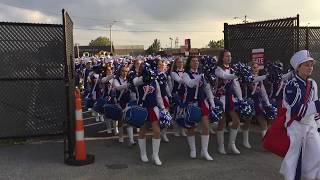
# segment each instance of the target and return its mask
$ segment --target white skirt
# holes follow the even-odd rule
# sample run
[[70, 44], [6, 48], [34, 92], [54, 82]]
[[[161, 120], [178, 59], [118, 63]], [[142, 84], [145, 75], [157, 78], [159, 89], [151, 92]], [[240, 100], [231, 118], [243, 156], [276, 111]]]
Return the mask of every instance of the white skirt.
[[300, 155], [300, 151], [302, 147], [302, 154], [301, 163], [302, 161], [301, 170], [301, 176], [305, 178], [313, 180], [315, 179], [320, 180], [320, 136], [318, 132], [316, 127], [310, 125], [302, 124], [298, 121], [294, 121], [287, 129], [287, 133], [290, 139], [290, 146], [288, 151], [285, 157], [282, 162], [281, 166], [280, 173], [284, 175], [285, 180], [294, 180], [298, 161]]

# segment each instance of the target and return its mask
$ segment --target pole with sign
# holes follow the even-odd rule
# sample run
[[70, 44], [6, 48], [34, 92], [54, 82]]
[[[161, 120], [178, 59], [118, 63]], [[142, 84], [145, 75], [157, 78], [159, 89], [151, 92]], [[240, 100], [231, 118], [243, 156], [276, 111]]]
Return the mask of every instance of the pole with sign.
[[191, 49], [191, 39], [185, 39], [185, 56], [189, 56], [190, 53], [189, 53]]
[[264, 49], [262, 48], [258, 48], [260, 49], [252, 49], [252, 61], [258, 63], [258, 64], [260, 68], [260, 69], [264, 69]]

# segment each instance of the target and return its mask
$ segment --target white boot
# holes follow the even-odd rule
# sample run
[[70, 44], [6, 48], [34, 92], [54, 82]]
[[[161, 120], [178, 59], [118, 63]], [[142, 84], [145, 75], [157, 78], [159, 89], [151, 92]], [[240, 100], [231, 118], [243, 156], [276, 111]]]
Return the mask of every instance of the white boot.
[[105, 121], [104, 116], [105, 115], [100, 115], [100, 121], [103, 122]]
[[224, 145], [224, 130], [220, 131], [217, 131], [217, 135], [218, 147], [218, 152], [221, 154], [226, 154], [225, 148]]
[[230, 149], [233, 154], [240, 154], [240, 152], [237, 148], [235, 144], [236, 139], [237, 135], [238, 129], [230, 129], [229, 132], [229, 146], [228, 144], [229, 149], [229, 151]]
[[169, 140], [167, 136], [167, 130], [165, 127], [161, 132], [161, 136], [164, 141], [165, 142], [169, 142]]
[[214, 126], [212, 122], [210, 125], [209, 123], [209, 130], [210, 134], [216, 134], [216, 133], [213, 128]]
[[262, 130], [261, 134], [262, 136], [263, 139], [266, 134], [267, 130]]
[[184, 138], [185, 137], [187, 136], [186, 132], [184, 128], [180, 128], [181, 132], [181, 134]]
[[147, 162], [149, 161], [147, 156], [146, 149], [146, 140], [145, 138], [143, 139], [138, 139], [138, 142], [140, 150], [140, 157], [142, 162]]
[[187, 136], [187, 139], [190, 150], [190, 157], [192, 158], [196, 158], [196, 149], [195, 140], [195, 136]]
[[131, 146], [135, 144], [135, 143], [133, 135], [133, 127], [129, 126], [127, 128], [127, 132], [129, 140], [129, 145]]
[[119, 142], [122, 143], [124, 142], [123, 133], [123, 127], [120, 127], [119, 130]]
[[106, 122], [107, 133], [110, 134], [112, 133], [111, 120], [109, 119], [107, 119]]
[[156, 165], [161, 166], [162, 164], [162, 163], [159, 158], [159, 153], [160, 143], [161, 139], [156, 139], [152, 138], [152, 143], [153, 151], [152, 158]]
[[174, 136], [179, 137], [180, 135], [180, 130], [181, 128], [177, 125], [175, 125], [174, 128]]
[[113, 121], [114, 132], [114, 136], [115, 135], [119, 134], [118, 123], [118, 121]]
[[208, 151], [209, 137], [211, 136], [207, 135], [201, 135], [201, 157], [203, 157], [207, 160], [210, 161], [214, 159], [209, 155]]
[[251, 146], [249, 142], [249, 130], [244, 130], [242, 131], [243, 135], [243, 146], [249, 149], [251, 149]]
[[98, 122], [100, 121], [100, 115], [96, 112], [94, 112], [94, 115], [97, 123]]

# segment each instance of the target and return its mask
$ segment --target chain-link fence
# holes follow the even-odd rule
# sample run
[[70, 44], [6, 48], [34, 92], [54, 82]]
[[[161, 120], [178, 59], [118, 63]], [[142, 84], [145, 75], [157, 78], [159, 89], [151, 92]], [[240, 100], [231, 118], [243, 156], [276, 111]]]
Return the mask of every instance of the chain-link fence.
[[[72, 49], [73, 45], [72, 38], [65, 41], [65, 29], [63, 25], [43, 24], [19, 23], [0, 22], [0, 85], [1, 89], [0, 94], [0, 138], [30, 137], [35, 136], [58, 135], [64, 133], [64, 127], [70, 118], [70, 106], [67, 102], [70, 96], [70, 92], [74, 90], [74, 86], [70, 85], [72, 81], [71, 75], [73, 71], [72, 56]], [[71, 29], [67, 30], [72, 37], [72, 25]], [[66, 55], [66, 50], [71, 54], [68, 58]], [[74, 104], [71, 100], [69, 104]], [[65, 90], [68, 85], [68, 91]]]

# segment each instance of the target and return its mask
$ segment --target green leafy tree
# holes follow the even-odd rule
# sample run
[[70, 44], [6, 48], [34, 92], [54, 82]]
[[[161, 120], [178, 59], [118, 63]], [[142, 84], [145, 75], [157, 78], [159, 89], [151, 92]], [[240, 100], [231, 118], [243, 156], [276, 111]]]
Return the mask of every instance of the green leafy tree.
[[151, 45], [150, 45], [146, 51], [147, 54], [157, 54], [159, 51], [161, 47], [160, 40], [156, 39], [155, 39]]
[[222, 39], [217, 41], [211, 40], [209, 41], [208, 46], [210, 48], [224, 48], [224, 40]]
[[91, 43], [90, 41], [89, 46], [106, 46], [111, 44], [109, 38], [105, 37], [99, 37], [93, 40], [91, 40]]

